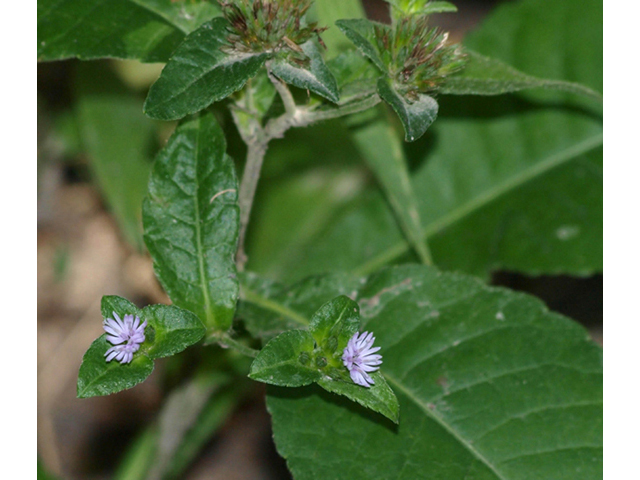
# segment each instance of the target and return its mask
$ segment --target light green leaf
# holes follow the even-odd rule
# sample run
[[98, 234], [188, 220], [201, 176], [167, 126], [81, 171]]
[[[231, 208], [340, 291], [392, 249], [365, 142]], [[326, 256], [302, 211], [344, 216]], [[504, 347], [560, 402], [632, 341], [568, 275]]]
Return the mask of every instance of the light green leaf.
[[307, 57], [309, 62], [308, 67], [297, 65], [284, 59], [277, 59], [270, 63], [269, 67], [272, 72], [283, 81], [287, 83], [303, 89], [307, 89], [335, 103], [339, 100], [338, 88], [336, 80], [322, 58], [322, 54], [318, 46], [314, 40], [310, 40], [300, 46]]
[[383, 78], [379, 80], [377, 86], [380, 97], [391, 106], [398, 116], [402, 123], [405, 130], [405, 141], [412, 142], [421, 137], [435, 120], [438, 112], [438, 103], [431, 97], [424, 94], [418, 94], [418, 99], [412, 102], [406, 99], [400, 94], [390, 85], [388, 80]]
[[204, 24], [186, 37], [169, 60], [160, 77], [152, 86], [144, 105], [145, 114], [153, 118], [164, 120], [175, 120], [199, 111], [241, 89], [249, 79], [255, 75], [268, 58], [268, 54], [227, 54], [221, 50], [226, 44], [228, 20], [218, 17]]
[[327, 62], [327, 66], [331, 71], [336, 79], [340, 95], [340, 99], [339, 104], [345, 104], [358, 99], [369, 96], [376, 93], [377, 80], [381, 77], [379, 70], [356, 50], [348, 50], [335, 57]]
[[[106, 65], [93, 62], [78, 65], [78, 75], [76, 113], [78, 129], [82, 145], [86, 151], [91, 172], [96, 181], [126, 240], [140, 251], [143, 247], [142, 235], [141, 206], [146, 190], [151, 164], [150, 150], [155, 132], [155, 123], [144, 116], [142, 112], [142, 101], [120, 84]], [[94, 80], [100, 78], [99, 83]]]
[[[269, 388], [267, 404], [272, 417], [276, 445], [297, 480], [334, 477], [336, 470], [354, 479], [389, 478], [405, 479], [462, 478], [470, 475], [477, 479], [515, 480], [535, 478], [574, 479], [578, 470], [582, 479], [596, 480], [602, 476], [602, 352], [583, 328], [563, 316], [550, 312], [538, 299], [503, 289], [488, 287], [474, 278], [460, 274], [446, 274], [426, 266], [407, 266], [385, 269], [367, 279], [356, 292], [362, 318], [361, 329], [374, 332], [383, 357], [382, 374], [399, 397], [401, 418], [397, 428], [349, 403], [310, 387], [296, 390]], [[300, 297], [311, 280], [287, 289], [288, 295]]]
[[375, 38], [374, 26], [376, 23], [366, 19], [337, 20], [336, 25], [356, 47], [361, 53], [367, 57], [386, 75], [388, 70], [378, 52], [377, 48], [374, 46]]
[[333, 26], [336, 20], [347, 18], [365, 18], [365, 12], [361, 0], [323, 0], [318, 2], [313, 2], [308, 16], [318, 21], [320, 27], [329, 27], [326, 31], [322, 33], [322, 38], [327, 47], [329, 53], [340, 52], [348, 49], [351, 45], [341, 32]]
[[181, 123], [157, 158], [153, 168], [149, 184], [149, 192], [143, 206], [144, 240], [153, 258], [156, 274], [175, 305], [195, 313], [203, 322], [209, 331], [224, 331], [230, 327], [238, 294], [238, 287], [234, 258], [237, 246], [239, 211], [237, 204], [237, 182], [233, 162], [225, 153], [226, 146], [223, 133], [211, 113]]
[[481, 55], [468, 49], [464, 50], [467, 61], [463, 70], [447, 78], [439, 89], [441, 94], [464, 95], [498, 95], [533, 88], [557, 89], [578, 94], [582, 94], [601, 99], [601, 94], [589, 88], [577, 83], [564, 81], [538, 78], [523, 73], [499, 60]]
[[[602, 270], [602, 122], [599, 101], [560, 91], [531, 90], [517, 94], [494, 97], [439, 97], [440, 117], [421, 140], [405, 147], [409, 162], [413, 167], [412, 186], [416, 195], [424, 235], [436, 264], [445, 269], [460, 270], [486, 277], [491, 270], [503, 268], [534, 274], [556, 274], [589, 275]], [[602, 6], [598, 2], [528, 0], [499, 7], [480, 29], [467, 37], [468, 47], [499, 59], [540, 78], [559, 78], [584, 84], [599, 92], [602, 87]], [[342, 213], [335, 224], [301, 246], [296, 262], [282, 264], [292, 279], [326, 271], [328, 263], [346, 271], [371, 272], [383, 265], [415, 259], [393, 215], [379, 194], [371, 192]], [[563, 28], [561, 19], [581, 17], [580, 25]], [[367, 235], [352, 235], [355, 228]]]
[[314, 340], [312, 334], [305, 330], [290, 330], [284, 332], [271, 340], [266, 344], [252, 363], [249, 375], [252, 379], [275, 385], [293, 387], [308, 385], [320, 379], [322, 375], [314, 361]]
[[195, 4], [188, 2], [174, 2], [170, 0], [39, 0], [38, 5], [38, 61], [60, 60], [74, 57], [86, 60], [106, 57], [125, 59], [136, 59], [147, 62], [165, 62], [186, 35], [201, 23], [219, 13], [219, 8], [212, 3], [202, 2]]
[[422, 263], [428, 264], [432, 262], [431, 256], [426, 244], [423, 239], [422, 227], [417, 207], [418, 203], [411, 184], [407, 161], [401, 142], [394, 128], [388, 123], [384, 117], [379, 116], [373, 120], [351, 129], [354, 142], [368, 165], [374, 172], [408, 241], [417, 253]]

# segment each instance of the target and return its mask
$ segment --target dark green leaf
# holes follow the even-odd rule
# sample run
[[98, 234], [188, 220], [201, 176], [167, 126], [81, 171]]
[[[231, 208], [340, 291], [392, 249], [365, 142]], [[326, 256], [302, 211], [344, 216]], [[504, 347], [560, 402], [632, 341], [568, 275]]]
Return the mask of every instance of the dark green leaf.
[[78, 65], [78, 97], [76, 105], [77, 122], [81, 140], [88, 156], [91, 171], [124, 236], [130, 244], [139, 249], [143, 248], [142, 235], [141, 208], [149, 176], [151, 161], [150, 149], [155, 131], [155, 123], [143, 115], [141, 100], [117, 81], [106, 65], [93, 62]]
[[159, 305], [152, 305], [144, 308], [141, 313], [141, 318], [147, 321], [154, 329], [154, 342], [146, 351], [149, 357], [153, 359], [169, 356], [180, 352], [201, 339], [205, 333], [205, 329], [201, 321], [193, 313], [175, 306]]
[[136, 59], [147, 62], [163, 62], [167, 60], [185, 36], [205, 19], [209, 19], [219, 12], [218, 7], [208, 2], [201, 2], [194, 4], [187, 2], [174, 2], [170, 0], [39, 0], [38, 5], [38, 61], [60, 60], [75, 57], [86, 60], [107, 57], [125, 59]]
[[435, 120], [438, 112], [438, 103], [430, 96], [423, 94], [418, 94], [418, 99], [414, 101], [410, 101], [405, 98], [399, 93], [389, 84], [389, 80], [385, 78], [381, 78], [377, 84], [378, 93], [383, 100], [391, 106], [398, 116], [402, 123], [405, 130], [405, 141], [412, 142], [421, 137]]
[[270, 63], [269, 67], [273, 73], [285, 82], [300, 88], [309, 90], [337, 104], [339, 98], [338, 87], [335, 78], [323, 60], [321, 51], [314, 40], [310, 40], [300, 46], [308, 60], [308, 66], [300, 66], [285, 59], [277, 59]]
[[252, 363], [249, 375], [252, 379], [278, 386], [297, 387], [307, 385], [321, 378], [322, 374], [316, 366], [313, 358], [314, 344], [313, 336], [307, 330], [289, 330], [277, 336], [267, 343]]
[[[602, 474], [602, 350], [592, 342], [584, 329], [568, 319], [548, 311], [538, 299], [503, 289], [488, 287], [476, 279], [460, 274], [446, 274], [425, 266], [406, 266], [386, 269], [370, 277], [356, 292], [362, 318], [361, 329], [374, 332], [383, 357], [381, 372], [400, 400], [401, 422], [396, 428], [347, 402], [308, 387], [296, 390], [271, 388], [268, 392], [268, 409], [272, 413], [275, 442], [296, 479], [334, 478], [336, 470], [354, 479], [387, 478], [409, 479], [472, 478], [510, 480], [536, 478], [574, 479], [577, 470], [581, 479], [597, 480]], [[302, 297], [309, 280], [287, 290], [289, 296]]]
[[541, 88], [554, 89], [601, 98], [601, 94], [577, 83], [564, 81], [543, 79], [534, 77], [521, 72], [499, 60], [481, 55], [468, 49], [464, 50], [467, 59], [467, 63], [462, 71], [447, 78], [439, 89], [439, 93], [457, 95], [497, 95], [532, 88]]
[[388, 70], [381, 58], [374, 44], [375, 40], [375, 35], [374, 28], [375, 22], [365, 19], [350, 19], [348, 20], [338, 20], [335, 25], [349, 38], [362, 54], [367, 57], [386, 75]]
[[225, 153], [226, 146], [223, 133], [211, 113], [181, 123], [157, 158], [153, 168], [149, 184], [149, 192], [143, 206], [144, 240], [154, 260], [154, 267], [158, 277], [174, 304], [196, 314], [209, 330], [226, 330], [231, 324], [238, 293], [238, 285], [234, 260], [237, 245], [239, 214], [237, 203], [237, 182], [233, 162]]
[[153, 371], [153, 361], [145, 355], [140, 353], [135, 353], [131, 364], [121, 364], [117, 361], [105, 362], [105, 352], [114, 345], [106, 341], [106, 334], [96, 339], [92, 344], [83, 357], [78, 376], [77, 389], [77, 398], [85, 398], [115, 393], [132, 387], [144, 381]]
[[220, 49], [226, 45], [228, 21], [219, 17], [204, 24], [185, 38], [164, 68], [160, 77], [152, 86], [144, 105], [144, 111], [150, 117], [165, 120], [174, 120], [199, 111], [241, 89], [249, 79], [255, 75], [268, 58], [268, 54], [227, 54]]

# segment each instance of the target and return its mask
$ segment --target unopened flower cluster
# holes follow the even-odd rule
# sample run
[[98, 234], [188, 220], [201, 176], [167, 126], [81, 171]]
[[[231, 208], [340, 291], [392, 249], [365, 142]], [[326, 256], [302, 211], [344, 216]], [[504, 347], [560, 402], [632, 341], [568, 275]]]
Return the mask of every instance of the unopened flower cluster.
[[306, 23], [304, 17], [313, 0], [230, 0], [221, 2], [223, 15], [230, 22], [230, 32], [227, 38], [230, 53], [236, 52], [275, 53], [281, 52], [291, 54], [293, 59], [303, 62], [307, 59], [299, 46], [315, 36], [321, 42], [319, 35], [326, 28], [318, 28], [316, 23]]
[[139, 317], [128, 314], [122, 320], [115, 311], [112, 318], [105, 319], [103, 323], [103, 328], [106, 333], [106, 337], [107, 341], [114, 345], [105, 352], [106, 361], [109, 362], [115, 359], [123, 364], [132, 362], [133, 354], [139, 350], [140, 346], [145, 340], [145, 336], [144, 331], [147, 324], [146, 320], [141, 323]]
[[375, 25], [375, 36], [378, 50], [383, 61], [388, 68], [397, 90], [410, 100], [416, 100], [418, 93], [435, 92], [446, 77], [461, 70], [465, 64], [465, 57], [458, 45], [447, 45], [448, 33], [429, 26], [428, 15], [414, 15], [398, 18], [394, 26], [380, 25]]

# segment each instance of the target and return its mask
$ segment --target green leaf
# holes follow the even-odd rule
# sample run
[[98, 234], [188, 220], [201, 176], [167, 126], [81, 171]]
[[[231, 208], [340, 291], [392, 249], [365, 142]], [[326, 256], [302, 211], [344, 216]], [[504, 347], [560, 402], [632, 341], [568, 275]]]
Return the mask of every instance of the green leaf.
[[146, 190], [151, 164], [150, 150], [155, 132], [155, 123], [142, 115], [142, 101], [119, 82], [105, 64], [93, 62], [78, 65], [78, 75], [76, 111], [77, 124], [82, 144], [86, 151], [91, 172], [96, 181], [126, 240], [140, 251], [143, 247], [142, 235], [141, 206]]
[[538, 78], [528, 75], [496, 59], [484, 56], [465, 48], [467, 62], [463, 70], [447, 78], [439, 89], [441, 94], [464, 95], [497, 95], [532, 88], [542, 88], [563, 90], [569, 92], [591, 96], [601, 99], [601, 94], [578, 83]]
[[329, 275], [319, 278], [311, 277], [305, 287], [299, 290], [300, 295], [289, 295], [287, 290], [278, 283], [264, 279], [254, 274], [247, 272], [242, 274], [241, 291], [241, 297], [243, 301], [239, 303], [237, 316], [244, 321], [246, 327], [253, 336], [265, 339], [269, 339], [286, 330], [308, 326], [308, 319], [315, 312], [318, 306], [339, 295], [350, 295], [359, 285], [359, 279], [343, 274]]
[[285, 82], [300, 88], [309, 90], [335, 103], [339, 102], [339, 95], [336, 80], [322, 58], [322, 54], [318, 46], [314, 40], [310, 40], [300, 46], [309, 61], [308, 67], [302, 67], [284, 59], [277, 59], [270, 63], [269, 67], [273, 73]]
[[117, 361], [105, 362], [105, 352], [113, 346], [106, 338], [104, 334], [94, 341], [83, 357], [78, 376], [77, 389], [77, 398], [85, 398], [112, 394], [132, 387], [144, 381], [153, 372], [153, 361], [147, 356], [137, 352], [134, 356], [132, 362], [128, 364], [121, 364]]
[[383, 100], [391, 106], [398, 116], [405, 130], [405, 141], [412, 142], [421, 137], [435, 120], [438, 112], [438, 103], [430, 96], [423, 94], [418, 94], [418, 99], [415, 101], [410, 101], [405, 98], [392, 87], [387, 78], [381, 78], [377, 85], [378, 93]]
[[237, 181], [232, 160], [225, 153], [226, 146], [223, 133], [211, 113], [181, 123], [157, 158], [150, 178], [148, 195], [143, 206], [144, 239], [153, 259], [156, 274], [174, 304], [196, 314], [210, 331], [224, 331], [230, 327], [238, 294], [238, 285], [234, 260], [237, 244], [239, 224], [239, 210], [237, 204]]
[[145, 329], [145, 340], [134, 355], [131, 364], [122, 364], [114, 360], [107, 362], [105, 358], [106, 351], [113, 346], [106, 339], [104, 334], [95, 340], [84, 356], [78, 377], [77, 394], [79, 398], [83, 398], [114, 393], [132, 387], [145, 380], [153, 371], [153, 359], [173, 355], [182, 351], [202, 338], [206, 331], [199, 319], [192, 313], [174, 306], [152, 305], [139, 310], [135, 305], [126, 299], [118, 296], [102, 296], [101, 312], [104, 319], [114, 319], [116, 313], [122, 320], [127, 314], [139, 317], [141, 322], [147, 321]]
[[[444, 269], [460, 270], [486, 278], [492, 269], [509, 269], [531, 274], [554, 274], [589, 275], [602, 270], [602, 122], [600, 101], [562, 91], [531, 90], [517, 94], [494, 97], [440, 97], [439, 119], [421, 140], [405, 147], [409, 163], [413, 167], [412, 186], [416, 195], [423, 231], [435, 263]], [[480, 29], [467, 37], [468, 47], [499, 59], [540, 78], [558, 78], [581, 83], [597, 91], [602, 90], [602, 5], [598, 2], [529, 0], [499, 7]], [[405, 240], [395, 218], [380, 194], [369, 192], [342, 212], [333, 224], [300, 247], [295, 262], [282, 264], [282, 269], [295, 278], [326, 271], [328, 264], [345, 271], [369, 273], [386, 264], [415, 260], [409, 242]], [[568, 30], [562, 27], [562, 18], [578, 18], [582, 21]], [[367, 234], [354, 235], [356, 229]]]
[[414, 0], [385, 0], [404, 15], [415, 15], [417, 14], [426, 16], [436, 13], [446, 13], [457, 12], [457, 7], [451, 3], [444, 1]]
[[339, 359], [349, 340], [354, 334], [358, 332], [360, 322], [359, 307], [354, 301], [345, 295], [341, 295], [329, 301], [320, 307], [313, 315], [310, 322], [309, 329], [317, 345], [328, 353]]
[[227, 54], [220, 49], [226, 45], [228, 21], [219, 17], [204, 24], [186, 37], [169, 60], [158, 80], [152, 85], [144, 106], [145, 113], [150, 117], [165, 120], [175, 120], [199, 111], [241, 89], [249, 79], [255, 75], [268, 58], [268, 54]]
[[330, 392], [342, 395], [366, 408], [380, 413], [397, 424], [399, 423], [399, 404], [397, 398], [380, 371], [369, 373], [375, 384], [368, 388], [364, 388], [354, 383], [350, 379], [344, 380], [338, 380], [322, 378], [317, 382], [321, 387]]
[[297, 387], [307, 385], [320, 379], [322, 375], [314, 363], [313, 355], [315, 343], [312, 334], [305, 330], [289, 330], [277, 336], [267, 343], [252, 363], [249, 375], [252, 379], [275, 385], [291, 387]]
[[[272, 416], [275, 442], [296, 479], [333, 478], [337, 471], [354, 479], [387, 478], [409, 479], [464, 478], [511, 480], [535, 478], [573, 479], [579, 470], [581, 479], [599, 479], [602, 474], [602, 352], [583, 328], [563, 316], [550, 312], [537, 298], [503, 289], [487, 287], [475, 278], [460, 274], [443, 273], [426, 266], [405, 266], [385, 269], [367, 279], [356, 292], [362, 318], [362, 329], [374, 332], [383, 357], [382, 374], [398, 396], [402, 418], [397, 428], [349, 403], [310, 387], [296, 390], [269, 388], [267, 404]], [[287, 295], [301, 297], [311, 281], [289, 287]]]
[[147, 351], [148, 356], [153, 359], [170, 356], [180, 352], [201, 339], [205, 333], [205, 329], [201, 321], [193, 313], [175, 306], [159, 305], [149, 305], [142, 310], [141, 315], [154, 329], [154, 341]]
[[173, 2], [169, 0], [39, 0], [38, 5], [38, 61], [60, 60], [74, 57], [86, 60], [106, 57], [125, 59], [136, 59], [147, 62], [165, 62], [186, 35], [206, 19], [210, 19], [219, 12], [219, 7], [207, 2], [201, 2], [194, 4], [187, 2]]
[[336, 79], [340, 95], [340, 99], [339, 104], [344, 104], [376, 93], [376, 85], [380, 75], [379, 70], [356, 50], [348, 50], [328, 61], [327, 65]]
[[[357, 304], [347, 296], [341, 295], [323, 304], [312, 316], [310, 321], [304, 318], [297, 320], [307, 326], [309, 330], [288, 330], [273, 338], [260, 352], [251, 366], [250, 378], [276, 386], [299, 387], [315, 382], [328, 391], [344, 396], [364, 406], [380, 413], [397, 423], [399, 411], [398, 402], [393, 392], [379, 372], [371, 373], [375, 385], [368, 388], [354, 384], [341, 358], [350, 338], [357, 333], [360, 323], [359, 309]], [[273, 307], [274, 311], [280, 312], [288, 307]]]
[[374, 46], [375, 38], [374, 26], [376, 23], [366, 19], [337, 20], [336, 25], [358, 49], [361, 53], [367, 57], [386, 75], [389, 70], [380, 56], [376, 47]]

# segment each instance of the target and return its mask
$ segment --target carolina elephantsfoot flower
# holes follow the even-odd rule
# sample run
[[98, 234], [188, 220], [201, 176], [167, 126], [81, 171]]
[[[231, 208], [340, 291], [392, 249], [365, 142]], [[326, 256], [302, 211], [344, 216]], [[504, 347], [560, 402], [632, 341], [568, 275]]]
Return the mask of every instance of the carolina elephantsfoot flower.
[[109, 318], [103, 322], [103, 327], [106, 333], [106, 338], [113, 346], [105, 353], [106, 361], [109, 362], [114, 359], [122, 363], [130, 363], [133, 357], [133, 353], [139, 350], [140, 346], [145, 340], [145, 336], [144, 332], [147, 322], [140, 323], [140, 317], [131, 315], [125, 315], [123, 320], [118, 316], [116, 312], [113, 312], [113, 319]]
[[367, 373], [377, 371], [382, 363], [382, 356], [374, 353], [380, 350], [380, 347], [372, 347], [375, 340], [372, 333], [364, 332], [360, 334], [355, 333], [349, 341], [343, 353], [342, 358], [344, 364], [347, 368], [354, 383], [368, 388], [375, 383]]

